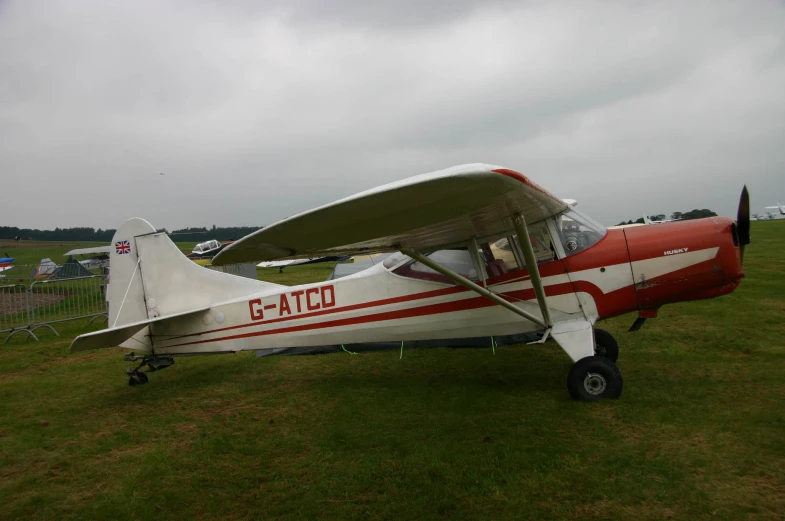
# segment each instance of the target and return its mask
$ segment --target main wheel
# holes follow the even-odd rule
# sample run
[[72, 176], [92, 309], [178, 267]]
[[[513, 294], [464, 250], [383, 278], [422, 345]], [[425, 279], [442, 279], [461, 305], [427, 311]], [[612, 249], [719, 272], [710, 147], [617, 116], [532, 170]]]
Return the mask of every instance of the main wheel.
[[623, 385], [621, 373], [613, 362], [604, 357], [595, 355], [581, 359], [572, 366], [568, 375], [567, 385], [570, 396], [575, 400], [586, 401], [597, 401], [605, 399], [614, 399], [620, 397]]
[[619, 352], [618, 343], [612, 334], [604, 330], [595, 328], [594, 332], [595, 344], [595, 355], [606, 358], [615, 363], [617, 361]]

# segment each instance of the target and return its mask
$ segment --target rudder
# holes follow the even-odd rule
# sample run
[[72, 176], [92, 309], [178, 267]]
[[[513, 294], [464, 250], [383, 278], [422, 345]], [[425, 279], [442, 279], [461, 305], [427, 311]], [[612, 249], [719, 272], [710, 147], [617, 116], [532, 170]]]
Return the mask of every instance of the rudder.
[[146, 310], [144, 287], [140, 270], [140, 261], [138, 249], [136, 242], [137, 237], [157, 232], [155, 228], [146, 220], [139, 218], [130, 218], [117, 231], [112, 239], [110, 255], [110, 274], [108, 292], [108, 327], [113, 327], [141, 321], [148, 318]]

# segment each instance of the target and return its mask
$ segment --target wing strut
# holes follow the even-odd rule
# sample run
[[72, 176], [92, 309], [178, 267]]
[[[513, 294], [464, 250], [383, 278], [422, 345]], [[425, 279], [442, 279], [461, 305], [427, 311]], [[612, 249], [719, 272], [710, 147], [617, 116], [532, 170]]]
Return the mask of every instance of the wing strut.
[[[528, 320], [537, 324], [546, 329], [550, 327], [543, 319], [525, 311], [515, 306], [506, 300], [494, 293], [448, 269], [419, 253], [411, 249], [401, 248], [400, 252], [418, 261], [459, 284], [504, 307]], [[550, 322], [549, 315], [547, 321]], [[530, 243], [528, 248], [531, 249]], [[533, 275], [531, 280], [534, 281]]]
[[519, 241], [518, 241], [525, 259], [525, 264], [529, 272], [530, 277], [543, 318], [546, 323], [546, 327], [552, 327], [553, 323], [546, 299], [535, 255], [532, 246], [526, 223], [524, 217], [519, 213], [515, 213], [512, 219]]

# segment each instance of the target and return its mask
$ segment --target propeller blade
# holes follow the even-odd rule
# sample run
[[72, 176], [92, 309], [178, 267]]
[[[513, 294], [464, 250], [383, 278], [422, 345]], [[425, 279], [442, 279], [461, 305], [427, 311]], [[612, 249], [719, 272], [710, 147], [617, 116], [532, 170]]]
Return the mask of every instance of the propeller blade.
[[741, 193], [737, 215], [737, 231], [740, 243], [741, 257], [743, 262], [744, 247], [750, 243], [750, 218], [749, 195], [746, 185], [745, 185]]

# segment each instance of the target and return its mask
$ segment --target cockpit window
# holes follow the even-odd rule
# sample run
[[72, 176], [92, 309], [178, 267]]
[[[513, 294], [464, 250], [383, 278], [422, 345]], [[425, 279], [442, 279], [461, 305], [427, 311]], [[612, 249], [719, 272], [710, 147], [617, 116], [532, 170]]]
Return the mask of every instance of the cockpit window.
[[[491, 283], [499, 277], [526, 268], [523, 257], [520, 253], [518, 239], [514, 234], [494, 241], [480, 243], [477, 256], [480, 266]], [[397, 275], [409, 278], [451, 284], [456, 284], [453, 280], [420, 263], [401, 253], [395, 253], [386, 258], [383, 263], [384, 267]], [[440, 265], [472, 281], [479, 281], [482, 277], [468, 250], [462, 249], [439, 250], [426, 255]], [[603, 237], [606, 229], [576, 213], [570, 212], [557, 217], [575, 242], [587, 247]], [[527, 226], [532, 249], [538, 265], [552, 261], [557, 258], [549, 229], [549, 224], [545, 219]], [[563, 240], [553, 237], [554, 241]]]
[[571, 255], [584, 250], [592, 246], [601, 240], [607, 234], [607, 229], [602, 225], [598, 223], [574, 209], [571, 209], [566, 212], [555, 217], [556, 226], [559, 231], [561, 241], [563, 245], [566, 255]]
[[[442, 266], [470, 280], [477, 281], [479, 277], [469, 252], [465, 249], [461, 250], [438, 250], [427, 255], [427, 257]], [[405, 277], [449, 284], [456, 284], [453, 280], [439, 273], [427, 266], [417, 261], [414, 261], [403, 264], [392, 271], [397, 275]], [[385, 259], [385, 267], [389, 267], [387, 262], [391, 258]], [[390, 262], [389, 266], [395, 266], [396, 262]]]
[[[545, 221], [541, 221], [530, 226], [528, 229], [533, 250], [538, 264], [549, 262], [555, 258], [555, 254], [551, 244], [550, 235]], [[505, 272], [513, 271], [519, 268], [513, 249], [508, 238], [503, 238], [496, 241], [490, 245], [490, 252], [494, 260], [500, 260], [504, 262], [505, 268]], [[513, 235], [513, 240], [517, 241], [517, 237]]]
[[508, 239], [506, 238], [502, 238], [494, 243], [494, 246], [499, 249], [503, 251], [508, 252], [512, 251], [512, 247]]
[[[478, 280], [478, 274], [470, 255], [467, 250], [439, 250], [428, 255], [428, 258], [450, 270], [470, 280]], [[410, 266], [411, 272], [426, 274], [440, 274], [429, 267], [424, 265], [419, 262], [415, 262]]]
[[211, 250], [220, 247], [220, 243], [216, 240], [212, 240], [206, 242], [197, 244], [192, 251], [196, 253], [203, 253]]

